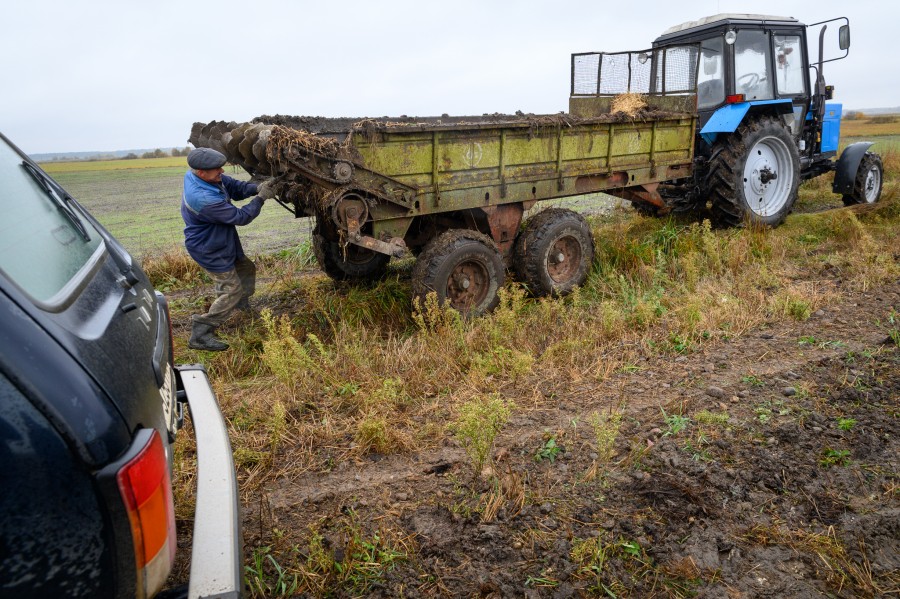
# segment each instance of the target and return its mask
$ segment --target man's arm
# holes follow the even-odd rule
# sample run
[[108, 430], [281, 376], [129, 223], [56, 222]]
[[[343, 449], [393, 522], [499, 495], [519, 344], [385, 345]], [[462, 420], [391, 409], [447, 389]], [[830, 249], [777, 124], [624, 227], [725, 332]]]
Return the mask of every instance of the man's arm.
[[205, 206], [201, 210], [199, 216], [211, 222], [223, 224], [235, 225], [239, 226], [248, 224], [254, 220], [260, 213], [264, 202], [263, 198], [255, 197], [247, 204], [239, 208], [226, 201], [215, 202]]
[[257, 184], [255, 183], [242, 181], [223, 175], [222, 178], [222, 184], [231, 198], [239, 200], [242, 200], [257, 194]]

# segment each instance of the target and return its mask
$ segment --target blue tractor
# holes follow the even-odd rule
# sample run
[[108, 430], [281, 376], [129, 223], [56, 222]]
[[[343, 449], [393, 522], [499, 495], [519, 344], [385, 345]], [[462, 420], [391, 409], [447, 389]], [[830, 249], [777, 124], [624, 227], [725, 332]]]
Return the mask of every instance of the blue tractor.
[[[736, 226], [748, 223], [777, 227], [792, 210], [800, 182], [834, 171], [833, 192], [841, 194], [846, 205], [877, 202], [882, 192], [883, 172], [881, 157], [869, 151], [872, 142], [858, 142], [849, 146], [837, 157], [843, 105], [831, 101], [834, 87], [825, 84], [823, 64], [846, 57], [850, 43], [849, 21], [844, 17], [806, 26], [794, 18], [743, 14], [721, 14], [670, 28], [653, 42], [654, 57], [666, 55], [656, 51], [675, 46], [698, 47], [699, 57], [696, 82], [698, 127], [693, 181], [667, 189], [667, 202], [674, 211], [685, 211], [710, 204], [714, 217], [723, 225]], [[807, 30], [818, 31], [818, 58], [813, 62], [808, 55]], [[836, 56], [825, 58], [826, 32], [830, 27], [837, 40], [828, 39]], [[663, 72], [667, 67], [663, 63], [652, 68], [653, 73]]]

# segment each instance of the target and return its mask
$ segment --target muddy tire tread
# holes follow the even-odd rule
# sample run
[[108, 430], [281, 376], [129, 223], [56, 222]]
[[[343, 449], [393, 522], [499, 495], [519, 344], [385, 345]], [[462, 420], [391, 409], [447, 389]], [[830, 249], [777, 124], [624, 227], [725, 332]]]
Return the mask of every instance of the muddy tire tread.
[[502, 287], [505, 276], [505, 270], [500, 252], [495, 243], [490, 237], [478, 231], [466, 229], [453, 229], [444, 232], [429, 241], [417, 258], [411, 273], [411, 284], [414, 297], [424, 303], [426, 296], [432, 292], [437, 292], [439, 301], [442, 305], [445, 299], [436, 284], [445, 261], [458, 251], [473, 243], [479, 244], [493, 254], [491, 261], [497, 279], [495, 292], [488, 295], [482, 305], [469, 311], [465, 316], [479, 315], [491, 311], [499, 302], [498, 290]]
[[313, 233], [312, 238], [313, 252], [322, 270], [331, 278], [336, 281], [369, 281], [376, 280], [385, 274], [390, 256], [374, 252], [372, 260], [364, 264], [348, 262], [344, 260], [340, 245], [336, 242], [330, 240], [318, 233]]
[[878, 196], [873, 203], [877, 203], [880, 199], [883, 191], [884, 177], [884, 170], [882, 161], [879, 155], [872, 152], [866, 152], [862, 159], [858, 168], [851, 194], [843, 195], [842, 199], [845, 206], [850, 206], [868, 203], [865, 198], [865, 185], [867, 176], [872, 166], [876, 164], [879, 168], [881, 176], [880, 185]]
[[[548, 208], [531, 217], [517, 238], [513, 255], [513, 268], [519, 281], [525, 284], [533, 296], [540, 297], [550, 295], [564, 295], [585, 281], [590, 270], [594, 255], [594, 244], [590, 228], [582, 215], [568, 209], [558, 208]], [[550, 243], [559, 230], [558, 224], [566, 224], [584, 236], [582, 247], [582, 263], [577, 274], [566, 284], [556, 288], [545, 271], [543, 261], [535, 258], [535, 253], [543, 253], [546, 244]]]

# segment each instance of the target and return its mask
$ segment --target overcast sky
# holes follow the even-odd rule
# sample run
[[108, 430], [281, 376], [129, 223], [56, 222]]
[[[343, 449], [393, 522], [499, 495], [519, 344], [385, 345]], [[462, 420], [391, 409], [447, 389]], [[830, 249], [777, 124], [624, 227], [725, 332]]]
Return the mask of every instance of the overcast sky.
[[900, 9], [891, 3], [869, 1], [707, 0], [688, 2], [657, 0], [603, 2], [574, 0], [497, 2], [487, 0], [419, 1], [224, 0], [200, 2], [189, 0], [122, 1], [16, 0], [3, 6], [0, 66], [4, 86], [0, 98], [0, 130], [28, 153], [113, 150], [184, 146], [193, 121], [225, 120], [244, 121], [265, 113], [335, 117], [465, 115], [522, 111], [541, 114], [567, 111], [571, 52], [643, 50], [668, 26], [722, 12], [744, 12], [795, 17], [806, 24], [846, 15], [851, 21], [852, 43], [849, 57], [825, 66], [826, 81], [836, 87], [835, 99], [851, 109], [900, 106], [900, 81], [893, 51]]

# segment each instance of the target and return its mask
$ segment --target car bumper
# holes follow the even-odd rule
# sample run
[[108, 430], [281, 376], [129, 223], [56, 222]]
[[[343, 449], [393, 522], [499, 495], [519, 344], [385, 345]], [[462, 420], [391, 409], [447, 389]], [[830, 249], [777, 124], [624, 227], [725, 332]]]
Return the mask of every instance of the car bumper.
[[227, 428], [203, 365], [184, 365], [177, 368], [189, 408], [197, 445], [197, 485], [190, 576], [188, 595], [190, 599], [215, 598], [237, 598], [242, 596], [242, 543], [237, 481]]

